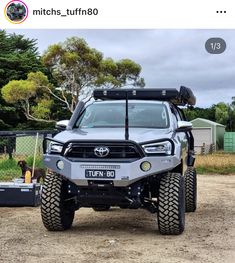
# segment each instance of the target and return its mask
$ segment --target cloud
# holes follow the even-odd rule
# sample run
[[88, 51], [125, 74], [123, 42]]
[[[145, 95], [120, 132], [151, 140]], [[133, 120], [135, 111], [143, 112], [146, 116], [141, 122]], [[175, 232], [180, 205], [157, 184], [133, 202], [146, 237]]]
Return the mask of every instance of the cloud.
[[[182, 85], [191, 87], [197, 96], [198, 106], [205, 107], [217, 103], [221, 101], [230, 102], [232, 96], [235, 96], [235, 30], [40, 30], [8, 30], [8, 32], [13, 32], [23, 34], [27, 37], [38, 39], [39, 52], [43, 53], [47, 49], [48, 45], [64, 41], [67, 37], [76, 36], [84, 38], [90, 46], [102, 51], [105, 57], [111, 57], [115, 59], [129, 58], [134, 60], [142, 66], [142, 75], [145, 79], [147, 87], [178, 87]], [[227, 48], [223, 54], [217, 55], [213, 55], [206, 52], [205, 47], [206, 40], [212, 37], [221, 37], [227, 42]]]

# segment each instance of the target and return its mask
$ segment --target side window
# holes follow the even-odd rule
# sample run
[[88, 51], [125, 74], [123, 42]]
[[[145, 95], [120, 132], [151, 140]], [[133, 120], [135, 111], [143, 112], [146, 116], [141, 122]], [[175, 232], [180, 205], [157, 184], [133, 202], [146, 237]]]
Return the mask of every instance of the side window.
[[179, 110], [175, 107], [173, 108], [174, 112], [174, 113], [177, 119], [177, 121], [179, 121], [183, 120], [183, 119]]
[[175, 109], [171, 107], [171, 111], [173, 120], [174, 126], [177, 127], [177, 122], [178, 120], [177, 115]]
[[176, 113], [177, 119], [178, 121], [182, 120], [182, 119], [178, 111]]
[[177, 113], [179, 117], [179, 121], [180, 120], [184, 121], [184, 118], [181, 111], [180, 110], [176, 108]]

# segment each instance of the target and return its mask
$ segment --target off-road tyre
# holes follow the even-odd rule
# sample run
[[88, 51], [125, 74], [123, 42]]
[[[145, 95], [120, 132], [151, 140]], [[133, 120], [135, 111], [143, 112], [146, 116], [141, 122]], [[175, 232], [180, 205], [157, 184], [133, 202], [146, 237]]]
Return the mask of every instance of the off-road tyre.
[[70, 204], [65, 201], [67, 190], [66, 186], [67, 182], [59, 174], [51, 173], [46, 175], [42, 191], [41, 200], [41, 214], [43, 223], [46, 228], [50, 231], [61, 231], [66, 230], [70, 228], [74, 219], [75, 209], [69, 205]]
[[185, 211], [188, 212], [195, 212], [197, 205], [197, 176], [196, 169], [193, 167], [188, 167], [186, 171], [185, 172]]
[[103, 211], [107, 211], [111, 208], [109, 207], [111, 206], [106, 205], [102, 206], [92, 207], [94, 211], [100, 212]]
[[177, 173], [169, 173], [160, 179], [160, 184], [159, 188], [158, 207], [158, 222], [159, 232], [164, 235], [177, 235], [181, 234], [184, 230], [185, 224], [185, 189], [184, 178], [181, 174]]

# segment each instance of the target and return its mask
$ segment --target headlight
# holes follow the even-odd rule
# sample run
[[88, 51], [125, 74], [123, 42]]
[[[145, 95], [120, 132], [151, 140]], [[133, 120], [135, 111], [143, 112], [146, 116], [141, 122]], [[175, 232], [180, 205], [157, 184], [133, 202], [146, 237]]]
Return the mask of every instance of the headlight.
[[171, 153], [172, 147], [170, 142], [166, 141], [165, 142], [161, 142], [157, 143], [147, 144], [142, 146], [146, 154], [151, 154], [149, 155], [154, 154], [152, 155], [157, 154], [163, 154], [170, 155]]
[[50, 142], [49, 147], [48, 145], [47, 153], [52, 154], [61, 153], [63, 148], [63, 145], [56, 142]]

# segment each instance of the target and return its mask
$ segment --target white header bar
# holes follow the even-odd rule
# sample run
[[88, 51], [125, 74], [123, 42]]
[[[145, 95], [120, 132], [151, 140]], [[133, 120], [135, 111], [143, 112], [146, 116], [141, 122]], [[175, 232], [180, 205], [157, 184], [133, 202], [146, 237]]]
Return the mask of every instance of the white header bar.
[[[19, 28], [30, 29], [37, 28], [44, 29], [48, 28], [55, 29], [64, 29], [68, 28], [81, 29], [141, 29], [150, 29], [182, 28], [186, 29], [191, 28], [203, 28], [210, 29], [235, 28], [235, 0], [162, 0], [120, 0], [116, 1], [112, 0], [69, 0], [65, 1], [51, 0], [24, 0], [20, 1], [0, 0], [0, 24], [1, 29]], [[14, 4], [21, 4], [25, 4], [25, 11], [19, 8], [14, 11]]]

